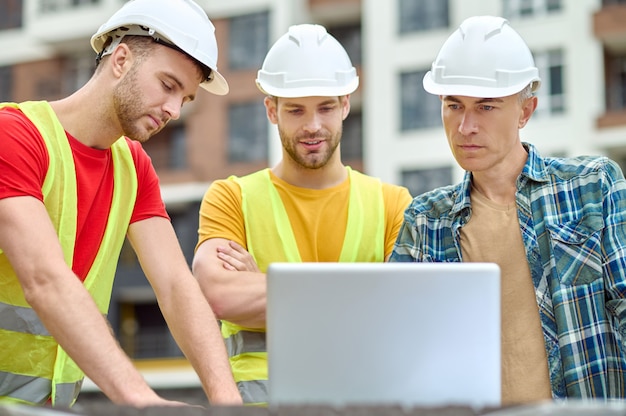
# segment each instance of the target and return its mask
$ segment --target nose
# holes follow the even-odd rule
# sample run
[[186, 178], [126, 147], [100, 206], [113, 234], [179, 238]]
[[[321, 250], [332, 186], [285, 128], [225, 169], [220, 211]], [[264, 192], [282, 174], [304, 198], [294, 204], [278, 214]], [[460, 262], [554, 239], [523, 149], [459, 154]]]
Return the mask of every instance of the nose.
[[312, 132], [311, 133], [319, 131], [321, 128], [321, 123], [320, 118], [317, 113], [313, 113], [305, 122], [303, 129], [308, 132]]
[[163, 107], [163, 111], [167, 113], [169, 117], [169, 119], [176, 120], [180, 117], [181, 111], [183, 104], [183, 100], [176, 97], [170, 97], [165, 103]]
[[467, 136], [478, 131], [478, 126], [475, 115], [470, 111], [464, 111], [458, 130], [460, 133]]

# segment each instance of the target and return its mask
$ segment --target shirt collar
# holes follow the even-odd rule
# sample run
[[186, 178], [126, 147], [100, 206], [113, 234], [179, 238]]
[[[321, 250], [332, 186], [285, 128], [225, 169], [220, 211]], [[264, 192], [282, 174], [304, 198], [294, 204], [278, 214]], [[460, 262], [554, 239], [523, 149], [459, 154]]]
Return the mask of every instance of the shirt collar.
[[546, 169], [545, 160], [541, 156], [535, 146], [529, 143], [523, 142], [522, 144], [528, 153], [528, 157], [525, 165], [521, 173], [521, 175], [526, 177], [533, 181], [540, 182], [546, 182], [550, 179], [548, 173]]
[[[550, 179], [545, 166], [545, 161], [541, 156], [535, 146], [526, 142], [521, 142], [528, 154], [527, 160], [522, 170], [521, 175], [537, 182], [546, 182]], [[457, 213], [471, 206], [470, 201], [470, 191], [471, 187], [472, 173], [468, 171], [466, 171], [463, 179], [457, 188], [454, 197], [455, 202], [452, 208], [452, 213]]]

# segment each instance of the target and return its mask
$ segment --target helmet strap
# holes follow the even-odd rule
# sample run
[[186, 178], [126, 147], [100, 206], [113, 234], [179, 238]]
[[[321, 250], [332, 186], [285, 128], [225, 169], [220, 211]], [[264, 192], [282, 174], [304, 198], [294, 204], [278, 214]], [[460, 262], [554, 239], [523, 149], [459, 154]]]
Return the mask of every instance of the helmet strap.
[[96, 65], [98, 65], [101, 59], [105, 56], [112, 54], [115, 49], [121, 42], [125, 36], [150, 36], [156, 43], [173, 49], [188, 56], [201, 67], [203, 74], [203, 82], [210, 82], [214, 77], [212, 70], [192, 57], [186, 52], [174, 44], [164, 39], [153, 29], [144, 26], [136, 25], [119, 27], [108, 34], [110, 42], [102, 50], [96, 57]]

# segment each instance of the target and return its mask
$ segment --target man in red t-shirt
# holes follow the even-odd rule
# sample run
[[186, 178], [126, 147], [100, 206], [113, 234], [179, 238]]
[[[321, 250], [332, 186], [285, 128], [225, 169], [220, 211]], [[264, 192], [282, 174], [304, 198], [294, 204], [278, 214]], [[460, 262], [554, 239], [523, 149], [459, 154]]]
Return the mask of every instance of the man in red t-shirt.
[[[194, 99], [198, 86], [219, 95], [228, 93], [228, 85], [216, 69], [217, 49], [213, 26], [202, 9], [191, 0], [130, 0], [92, 36], [92, 46], [98, 54], [96, 72], [86, 85], [72, 95], [58, 101], [3, 106], [0, 110], [0, 313], [0, 400], [37, 404], [70, 405], [75, 401], [83, 371], [115, 403], [139, 407], [183, 404], [162, 399], [147, 384], [118, 345], [103, 317], [110, 298], [110, 287], [98, 281], [112, 274], [124, 236], [128, 237], [155, 292], [163, 314], [176, 341], [197, 372], [211, 404], [241, 404], [215, 318], [185, 260], [161, 198], [158, 177], [141, 144], [163, 128], [169, 120], [179, 118], [182, 105]], [[19, 349], [29, 349], [41, 355], [41, 359], [16, 360]], [[72, 378], [71, 360], [80, 368], [75, 385]], [[18, 345], [13, 353], [8, 353], [8, 345]], [[102, 255], [112, 248], [113, 256]], [[72, 393], [64, 391], [71, 383]]]

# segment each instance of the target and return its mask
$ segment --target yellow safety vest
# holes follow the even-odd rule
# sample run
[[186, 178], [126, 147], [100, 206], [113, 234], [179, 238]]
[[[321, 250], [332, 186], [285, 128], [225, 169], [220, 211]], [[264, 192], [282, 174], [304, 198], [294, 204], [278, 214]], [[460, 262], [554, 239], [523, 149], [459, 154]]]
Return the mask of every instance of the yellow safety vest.
[[[28, 404], [44, 404], [51, 398], [53, 406], [69, 407], [74, 403], [80, 391], [84, 374], [48, 332], [25, 299], [22, 289], [16, 276], [4, 253], [0, 251], [0, 401]], [[56, 230], [63, 250], [66, 263], [71, 268], [74, 251], [77, 223], [77, 192], [76, 175], [72, 153], [65, 131], [48, 103], [41, 102], [1, 103], [0, 107], [8, 106], [20, 109], [35, 125], [44, 139], [49, 155], [49, 166], [42, 189], [45, 207]], [[122, 137], [112, 145], [114, 185], [112, 203], [103, 239], [93, 264], [84, 282], [102, 314], [107, 315], [117, 262], [135, 204], [137, 185], [135, 165], [126, 139]], [[32, 236], [33, 244], [37, 244], [36, 236]]]
[[[277, 190], [271, 181], [269, 168], [241, 178], [229, 177], [240, 185], [248, 251], [255, 259], [261, 271], [265, 272], [271, 262], [301, 262], [300, 255], [287, 213]], [[350, 187], [348, 218], [342, 251], [339, 258], [339, 262], [384, 262], [384, 229], [385, 223], [382, 185], [379, 180], [354, 171], [348, 167]], [[267, 358], [265, 338], [265, 332], [242, 327], [230, 322], [222, 321], [222, 334], [225, 339], [234, 376], [245, 403], [261, 405], [267, 403]]]

